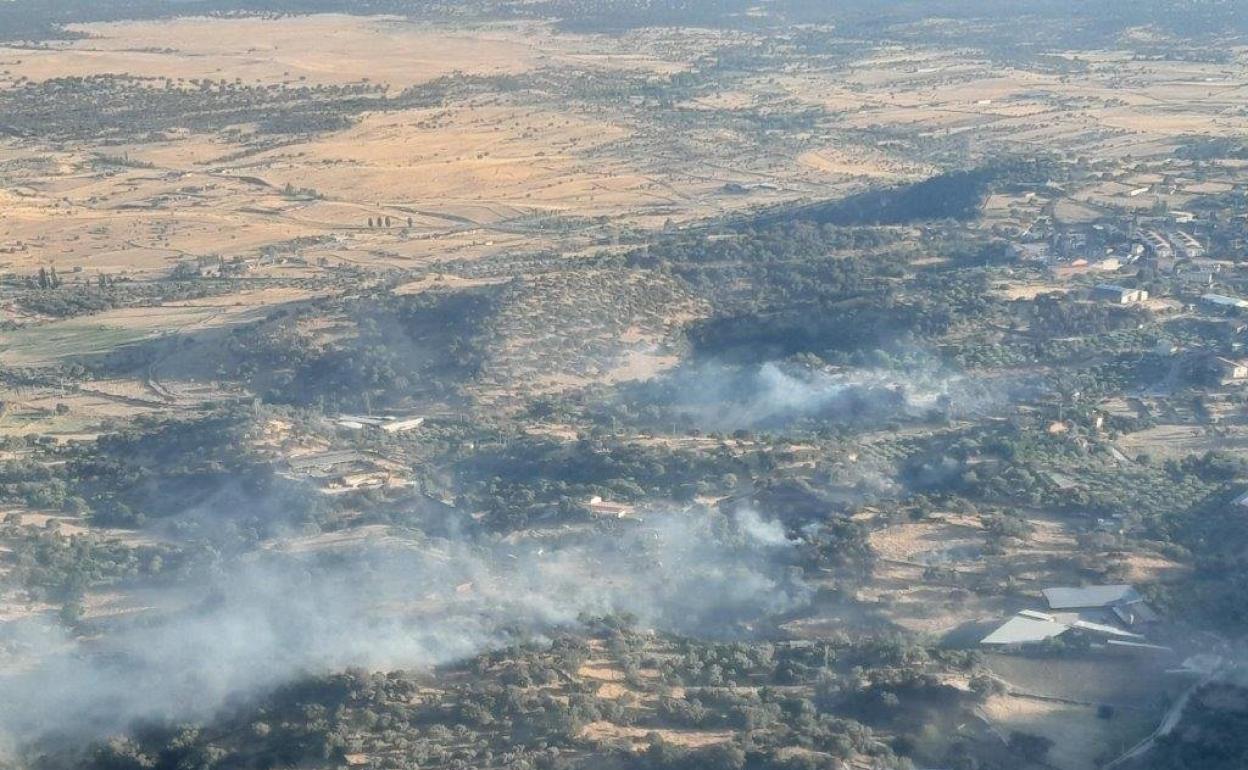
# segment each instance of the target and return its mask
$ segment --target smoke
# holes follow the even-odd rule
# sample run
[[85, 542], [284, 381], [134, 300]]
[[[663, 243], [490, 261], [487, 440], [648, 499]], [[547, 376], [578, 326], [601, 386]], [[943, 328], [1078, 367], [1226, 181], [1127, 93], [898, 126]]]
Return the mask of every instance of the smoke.
[[463, 658], [520, 638], [533, 638], [576, 623], [579, 616], [628, 612], [648, 627], [731, 637], [748, 633], [749, 624], [768, 615], [797, 609], [809, 600], [810, 591], [795, 574], [796, 546], [778, 525], [750, 512], [731, 519], [721, 514], [660, 516], [615, 534], [598, 533], [560, 542], [390, 540], [330, 551], [264, 553], [236, 565], [197, 591], [169, 591], [151, 601], [163, 610], [101, 626], [98, 639], [76, 643], [54, 624], [29, 621], [0, 627], [9, 651], [43, 653], [41, 661], [24, 671], [0, 673], [0, 737], [66, 742], [116, 733], [138, 720], [174, 721], [206, 717], [235, 699], [252, 696], [298, 677], [356, 666], [377, 670], [431, 666]]
[[789, 541], [782, 525], [777, 521], [766, 521], [756, 512], [750, 509], [745, 509], [737, 513], [738, 524], [743, 533], [760, 543], [775, 547], [784, 545]]
[[1009, 383], [988, 382], [926, 366], [903, 371], [888, 369], [861, 369], [843, 370], [786, 363], [769, 362], [756, 366], [736, 368], [717, 363], [704, 363], [680, 369], [661, 381], [642, 386], [632, 396], [637, 402], [662, 404], [708, 430], [762, 429], [779, 428], [803, 419], [862, 425], [926, 417], [934, 412], [953, 418], [997, 411], [1009, 402]]

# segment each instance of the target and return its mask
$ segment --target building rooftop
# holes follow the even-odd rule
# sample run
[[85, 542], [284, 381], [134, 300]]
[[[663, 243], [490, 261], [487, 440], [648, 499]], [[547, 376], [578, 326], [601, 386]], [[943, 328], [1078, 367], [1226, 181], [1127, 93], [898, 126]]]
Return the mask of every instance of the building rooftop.
[[1070, 630], [1071, 626], [1051, 620], [1043, 620], [1028, 616], [1016, 615], [980, 641], [983, 645], [1006, 645], [1036, 643], [1060, 636]]
[[1051, 622], [1057, 622], [1057, 619], [1052, 615], [1033, 610], [1026, 609], [1019, 611], [1018, 615], [1024, 617]]
[[368, 457], [362, 453], [354, 450], [340, 450], [289, 458], [286, 463], [294, 471], [319, 470], [325, 470], [340, 465], [368, 461]]
[[1126, 639], [1145, 640], [1144, 636], [1120, 629], [1114, 626], [1082, 620], [1077, 620], [1072, 623], [1070, 627], [1086, 632], [1108, 637], [1118, 637]]
[[1206, 303], [1215, 305], [1235, 307], [1240, 308], [1248, 306], [1248, 301], [1235, 297], [1219, 294], [1209, 293], [1201, 296], [1201, 300]]
[[595, 515], [616, 518], [625, 518], [633, 515], [636, 509], [635, 505], [624, 503], [612, 502], [603, 500], [600, 496], [594, 496], [585, 504], [587, 509]]
[[1106, 607], [1120, 603], [1128, 603], [1142, 600], [1142, 596], [1130, 584], [1076, 587], [1058, 587], [1043, 589], [1043, 594], [1051, 609], [1068, 609]]
[[1109, 639], [1105, 643], [1110, 646], [1156, 652], [1170, 653], [1174, 652], [1173, 648], [1166, 646], [1137, 642]]

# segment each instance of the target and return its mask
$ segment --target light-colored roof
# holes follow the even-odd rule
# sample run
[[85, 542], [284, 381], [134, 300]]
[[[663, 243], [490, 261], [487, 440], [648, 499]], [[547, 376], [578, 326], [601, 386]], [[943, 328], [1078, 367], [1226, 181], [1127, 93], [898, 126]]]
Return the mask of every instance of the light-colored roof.
[[294, 457], [288, 459], [288, 465], [295, 470], [324, 469], [344, 464], [365, 461], [370, 458], [360, 452], [352, 450], [341, 450]]
[[1058, 636], [1070, 630], [1070, 626], [1053, 621], [1042, 620], [1020, 615], [1012, 618], [980, 641], [983, 645], [1006, 645], [1041, 642]]
[[365, 425], [374, 427], [379, 426], [385, 422], [387, 418], [383, 417], [367, 415], [351, 415], [343, 414], [338, 417], [338, 424]]
[[1081, 620], [1078, 620], [1071, 624], [1071, 627], [1081, 630], [1109, 637], [1120, 637], [1126, 639], [1144, 640], [1144, 636], [1123, 630], [1113, 626]]
[[1160, 652], [1174, 652], [1173, 648], [1166, 646], [1137, 642], [1109, 639], [1106, 643], [1111, 646], [1137, 649]]
[[1211, 304], [1225, 305], [1237, 307], [1243, 307], [1248, 305], [1248, 301], [1235, 297], [1211, 293], [1202, 295], [1201, 300]]
[[1142, 598], [1132, 585], [1123, 584], [1079, 587], [1057, 587], [1044, 589], [1043, 593], [1051, 609], [1065, 609], [1105, 607], [1118, 603], [1138, 601]]
[[1029, 618], [1051, 622], [1056, 622], [1057, 619], [1053, 616], [1049, 614], [1027, 609], [1019, 611], [1018, 615]]

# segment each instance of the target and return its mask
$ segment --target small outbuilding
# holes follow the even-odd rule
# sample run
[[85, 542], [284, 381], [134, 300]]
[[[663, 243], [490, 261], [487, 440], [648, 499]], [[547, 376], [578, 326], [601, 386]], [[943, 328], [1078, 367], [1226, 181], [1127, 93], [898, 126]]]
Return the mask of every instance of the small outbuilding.
[[1095, 299], [1121, 305], [1131, 304], [1146, 301], [1149, 296], [1148, 291], [1141, 289], [1134, 289], [1111, 284], [1099, 284], [1093, 290], [1092, 295]]

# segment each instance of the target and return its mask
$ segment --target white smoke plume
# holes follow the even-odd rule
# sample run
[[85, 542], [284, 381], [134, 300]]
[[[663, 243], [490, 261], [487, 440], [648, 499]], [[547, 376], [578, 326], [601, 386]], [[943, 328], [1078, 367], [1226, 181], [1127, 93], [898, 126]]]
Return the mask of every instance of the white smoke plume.
[[1011, 383], [983, 381], [933, 367], [917, 367], [907, 370], [857, 368], [850, 370], [772, 362], [753, 367], [735, 368], [713, 362], [683, 368], [641, 394], [643, 399], [648, 397], [692, 418], [701, 428], [713, 430], [760, 429], [777, 427], [805, 418], [843, 423], [864, 423], [921, 418], [934, 411], [949, 417], [984, 414], [999, 410], [1010, 402]]
[[56, 736], [97, 737], [120, 731], [137, 720], [178, 720], [206, 717], [232, 700], [257, 694], [300, 676], [359, 666], [376, 670], [423, 667], [461, 659], [523, 636], [533, 637], [576, 622], [578, 616], [628, 612], [649, 628], [735, 635], [766, 615], [793, 610], [809, 600], [809, 589], [792, 576], [795, 547], [780, 526], [751, 513], [732, 520], [722, 515], [665, 515], [613, 534], [601, 533], [559, 543], [531, 543], [391, 540], [315, 554], [270, 553], [238, 565], [198, 590], [179, 588], [153, 603], [180, 606], [102, 628], [98, 638], [75, 643], [53, 622], [28, 622], [0, 627], [0, 649], [45, 653], [31, 669], [0, 674], [0, 732], [13, 747], [21, 739], [56, 740]]

